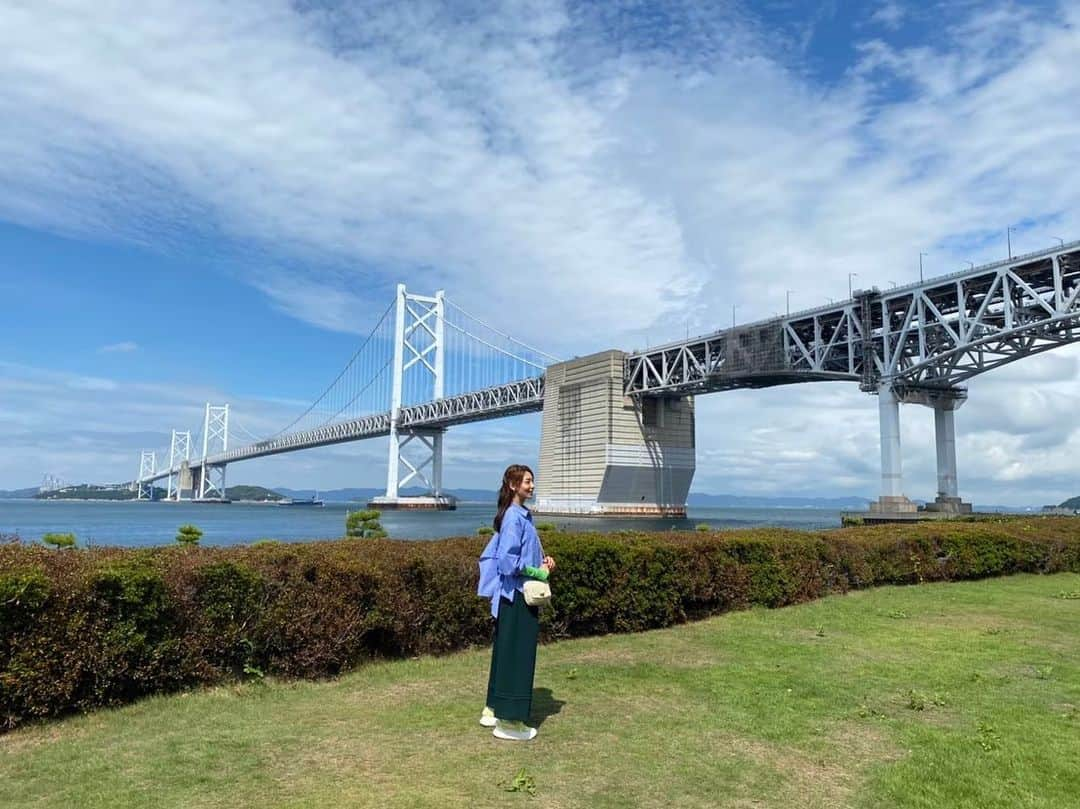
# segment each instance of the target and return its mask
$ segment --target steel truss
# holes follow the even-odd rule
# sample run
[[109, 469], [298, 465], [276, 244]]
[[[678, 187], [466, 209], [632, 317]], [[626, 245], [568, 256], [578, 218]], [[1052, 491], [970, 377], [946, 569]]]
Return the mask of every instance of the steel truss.
[[[460, 424], [543, 410], [544, 376], [527, 379], [408, 407], [400, 407], [398, 425], [414, 430], [437, 430]], [[309, 448], [390, 435], [390, 411], [291, 434], [241, 447], [191, 462], [191, 469], [197, 469], [205, 463], [209, 466], [223, 466], [228, 463]], [[153, 473], [138, 482], [146, 483], [163, 478], [180, 471], [176, 468]]]
[[625, 369], [625, 392], [638, 395], [681, 395], [744, 387], [758, 387], [821, 380], [853, 380], [872, 393], [885, 381], [899, 389], [952, 388], [970, 378], [1020, 358], [1080, 340], [1080, 241], [883, 292], [875, 288], [838, 304], [743, 326], [629, 355]]
[[542, 410], [544, 390], [544, 376], [539, 376], [416, 405], [402, 408], [398, 425], [410, 427], [442, 427]]

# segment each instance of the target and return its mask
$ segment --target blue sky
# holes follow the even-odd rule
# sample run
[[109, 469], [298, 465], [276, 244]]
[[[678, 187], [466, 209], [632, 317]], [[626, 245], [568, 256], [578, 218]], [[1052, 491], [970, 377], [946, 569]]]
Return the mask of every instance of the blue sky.
[[[230, 402], [240, 423], [257, 434], [278, 429], [323, 390], [383, 311], [398, 280], [421, 293], [443, 288], [460, 304], [560, 357], [642, 345], [727, 325], [733, 303], [743, 321], [782, 311], [789, 288], [796, 309], [844, 296], [849, 271], [867, 285], [917, 278], [920, 251], [931, 274], [1002, 256], [1009, 223], [1019, 251], [1080, 237], [1077, 98], [1080, 3], [954, 2], [506, 2], [502, 3], [150, 2], [136, 18], [120, 3], [0, 2], [0, 295], [7, 304], [0, 351], [0, 488], [34, 485], [48, 472], [72, 481], [130, 478], [141, 448], [165, 447], [171, 427], [197, 427], [203, 401]], [[874, 495], [878, 489], [876, 402], [855, 390], [829, 385], [706, 396], [699, 401], [697, 491]], [[971, 400], [957, 416], [961, 489], [979, 502], [1042, 503], [1079, 493], [1080, 435], [1074, 430], [1079, 352], [1068, 348], [1005, 368], [971, 383]], [[328, 488], [384, 482], [384, 440], [238, 464], [229, 481]], [[455, 429], [446, 441], [449, 486], [489, 487], [507, 462], [536, 459], [540, 419], [530, 416]], [[934, 482], [931, 412], [904, 408], [905, 471], [910, 496], [932, 497]]]

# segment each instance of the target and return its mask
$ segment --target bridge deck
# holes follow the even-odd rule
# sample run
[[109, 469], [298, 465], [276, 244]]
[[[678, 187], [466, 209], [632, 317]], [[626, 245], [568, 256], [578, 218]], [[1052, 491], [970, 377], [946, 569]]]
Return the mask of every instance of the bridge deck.
[[[441, 430], [456, 425], [543, 410], [544, 377], [540, 376], [517, 381], [435, 401], [399, 408], [398, 428]], [[387, 411], [356, 419], [322, 426], [314, 429], [279, 436], [190, 462], [190, 468], [218, 465], [288, 452], [389, 435], [391, 414]], [[158, 471], [136, 482], [149, 483], [179, 473], [179, 468]]]
[[640, 396], [674, 395], [829, 380], [856, 381], [866, 390], [875, 390], [883, 381], [902, 386], [946, 388], [1021, 357], [1080, 340], [1080, 241], [884, 291], [874, 287], [838, 303], [744, 325], [630, 354], [626, 361], [625, 393]]

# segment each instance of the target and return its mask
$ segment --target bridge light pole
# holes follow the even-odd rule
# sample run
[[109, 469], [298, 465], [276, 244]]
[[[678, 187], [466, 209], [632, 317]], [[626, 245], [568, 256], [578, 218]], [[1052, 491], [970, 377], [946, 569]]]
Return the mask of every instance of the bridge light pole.
[[1011, 260], [1012, 257], [1011, 240], [1011, 234], [1016, 231], [1016, 228], [1012, 226], [1007, 226], [1007, 234], [1008, 256]]
[[1050, 237], [1052, 238], [1059, 241], [1061, 247], [1064, 247], [1064, 240], [1060, 237], [1054, 236]]
[[732, 307], [732, 328], [735, 328], [736, 322], [736, 312], [737, 304], [733, 302]]
[[790, 316], [790, 295], [793, 290], [786, 290], [786, 315]]
[[848, 278], [849, 298], [853, 297], [852, 286], [852, 281], [853, 277], [857, 277], [857, 273], [853, 272], [848, 272]]
[[928, 254], [924, 252], [919, 252], [919, 265], [920, 283], [924, 282], [923, 262], [923, 258]]

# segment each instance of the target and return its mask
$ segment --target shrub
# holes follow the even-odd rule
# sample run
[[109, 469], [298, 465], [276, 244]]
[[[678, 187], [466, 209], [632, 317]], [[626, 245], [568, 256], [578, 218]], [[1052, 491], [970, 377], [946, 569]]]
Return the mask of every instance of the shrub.
[[539, 532], [552, 532], [557, 530], [555, 524], [550, 522], [539, 522], [535, 524], [535, 529]]
[[188, 547], [198, 545], [203, 533], [199, 528], [191, 524], [186, 524], [179, 527], [175, 540], [182, 545]]
[[702, 523], [695, 525], [695, 530], [699, 532], [709, 532], [713, 530], [711, 526], [707, 524]]
[[[78, 553], [56, 553], [37, 544], [0, 543], [0, 730], [35, 717], [56, 716], [199, 683], [210, 684], [259, 673], [289, 677], [323, 677], [373, 659], [439, 653], [490, 642], [491, 620], [487, 603], [475, 596], [481, 536], [426, 542], [384, 540], [278, 543], [220, 548], [89, 549]], [[553, 606], [540, 614], [543, 639], [657, 628], [752, 605], [781, 606], [861, 587], [974, 578], [1016, 572], [1080, 571], [1080, 522], [1067, 518], [860, 527], [817, 533], [762, 529], [701, 533], [549, 533], [543, 544], [560, 563], [552, 578]]]
[[50, 585], [48, 580], [39, 569], [0, 575], [0, 634], [0, 649], [3, 648], [4, 639], [14, 632], [32, 624], [36, 616], [46, 603], [50, 592]]
[[353, 538], [383, 538], [387, 535], [380, 522], [380, 513], [376, 510], [369, 509], [348, 513], [346, 520], [346, 536]]
[[194, 601], [200, 625], [198, 630], [206, 639], [203, 649], [209, 663], [220, 670], [240, 676], [246, 667], [257, 667], [254, 639], [259, 615], [259, 609], [265, 590], [264, 581], [259, 574], [234, 562], [223, 561], [210, 564], [198, 569], [194, 577]]
[[42, 542], [57, 549], [72, 548], [76, 546], [76, 536], [72, 533], [47, 533], [42, 536]]
[[476, 534], [481, 537], [488, 537], [492, 536], [495, 532], [493, 526], [481, 526], [477, 529]]

